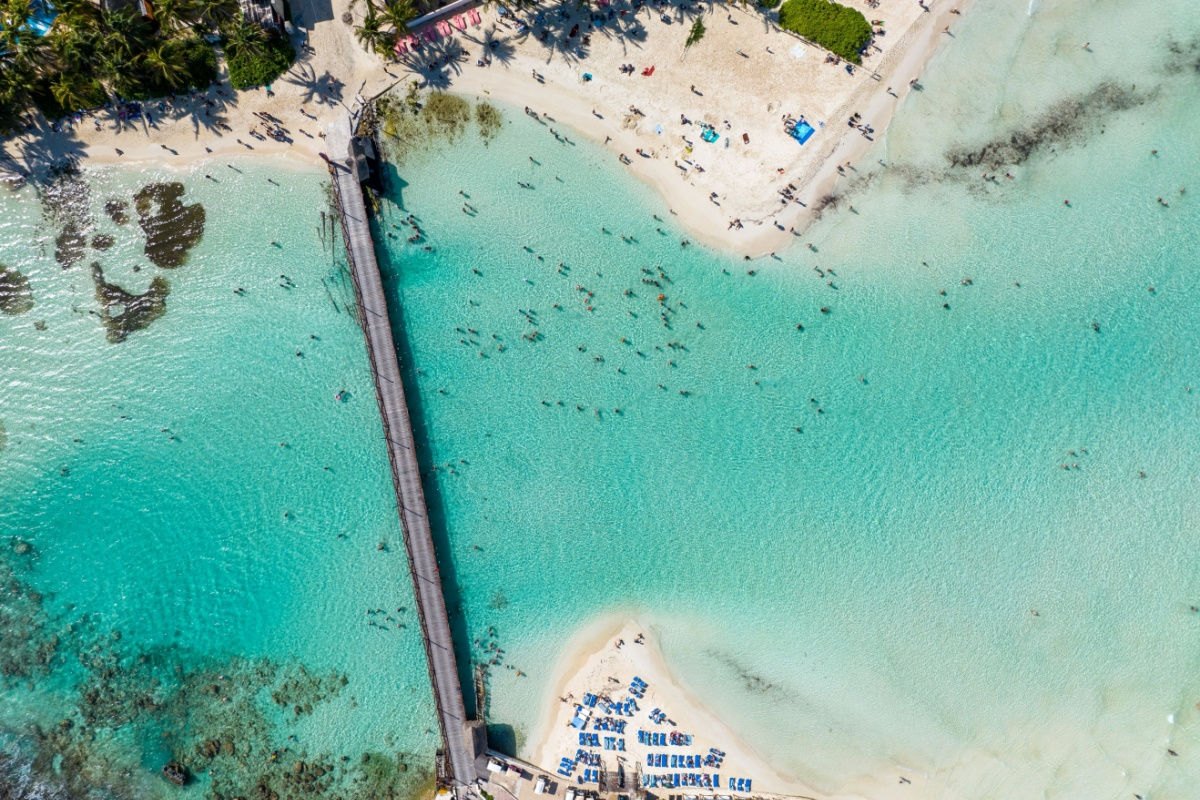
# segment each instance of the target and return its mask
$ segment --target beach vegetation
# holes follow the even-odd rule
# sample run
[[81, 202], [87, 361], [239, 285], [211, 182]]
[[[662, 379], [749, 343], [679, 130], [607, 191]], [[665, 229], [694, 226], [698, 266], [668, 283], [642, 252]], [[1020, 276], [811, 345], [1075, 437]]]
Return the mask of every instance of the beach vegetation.
[[494, 137], [501, 127], [503, 120], [500, 110], [489, 103], [480, 100], [475, 109], [475, 116], [481, 136], [486, 144]]
[[411, 0], [392, 0], [386, 3], [381, 13], [382, 21], [390, 27], [395, 37], [408, 33], [408, 23], [418, 16], [418, 12]]
[[[153, 18], [144, 16], [132, 7], [109, 10], [90, 0], [55, 0], [58, 16], [45, 36], [35, 35], [29, 27], [32, 12], [25, 1], [0, 3], [0, 132], [9, 132], [18, 126], [24, 113], [35, 106], [51, 119], [101, 106], [114, 99], [144, 100], [194, 88], [205, 89], [217, 78], [216, 54], [202, 34], [217, 30], [226, 31], [243, 27], [236, 0], [155, 0]], [[291, 50], [276, 46], [273, 55]]]
[[706, 33], [706, 29], [701, 19], [697, 18], [693, 23], [685, 44], [685, 48], [689, 48], [700, 41]]
[[354, 27], [354, 34], [365, 49], [386, 58], [391, 56], [397, 39], [409, 32], [408, 23], [419, 15], [418, 7], [410, 0], [387, 0], [381, 10], [375, 7], [373, 0], [368, 0], [364, 17], [362, 23]]
[[861, 63], [861, 55], [872, 35], [871, 26], [860, 11], [826, 0], [785, 0], [779, 12], [779, 25], [828, 50], [835, 55], [856, 64]]
[[452, 141], [458, 138], [470, 118], [470, 102], [461, 96], [440, 92], [432, 92], [425, 101], [420, 116], [432, 135], [448, 137]]
[[235, 89], [241, 90], [270, 84], [288, 69], [295, 59], [295, 51], [287, 37], [277, 32], [269, 32], [254, 24], [242, 19], [228, 27], [223, 39], [231, 86]]
[[422, 96], [418, 85], [413, 81], [403, 98], [397, 93], [384, 94], [374, 102], [374, 113], [370, 115], [372, 131], [381, 134], [380, 141], [390, 162], [398, 166], [404, 164], [410, 154], [426, 150], [438, 142], [453, 142], [459, 139], [473, 119], [484, 142], [489, 142], [499, 131], [503, 124], [503, 114], [498, 108], [482, 100], [475, 102], [457, 95], [434, 91]]

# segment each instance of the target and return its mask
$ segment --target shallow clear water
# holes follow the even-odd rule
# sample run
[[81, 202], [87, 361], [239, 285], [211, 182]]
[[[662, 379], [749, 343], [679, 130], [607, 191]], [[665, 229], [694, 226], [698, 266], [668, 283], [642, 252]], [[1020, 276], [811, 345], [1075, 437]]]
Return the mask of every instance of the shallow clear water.
[[[681, 245], [660, 201], [625, 177], [613, 158], [583, 141], [564, 146], [517, 110], [491, 147], [464, 139], [451, 155], [404, 164], [391, 223], [416, 213], [435, 251], [389, 240], [418, 384], [470, 639], [496, 628], [510, 668], [491, 670], [489, 721], [513, 726], [519, 748], [547, 702], [554, 662], [571, 633], [594, 614], [623, 609], [652, 620], [679, 675], [772, 762], [830, 792], [863, 776], [926, 773], [935, 798], [1186, 796], [1200, 774], [1196, 701], [1196, 581], [1197, 396], [1187, 389], [1200, 381], [1196, 271], [1200, 215], [1188, 191], [1197, 178], [1193, 132], [1200, 121], [1194, 40], [1176, 30], [1179, 54], [1165, 47], [1173, 15], [1142, 6], [1041, 3], [1030, 17], [1023, 7], [976, 4], [860, 174], [867, 183], [803, 238], [814, 243], [753, 264]], [[951, 167], [946, 153], [1008, 138], [1014, 130], [1039, 130], [1043, 140], [989, 183], [982, 167]], [[461, 189], [480, 215], [467, 216]]]
[[[829, 792], [865, 776], [929, 775], [928, 798], [1189, 797], [1198, 780], [1195, 512], [1200, 312], [1195, 144], [1199, 51], [1183, 4], [976, 3], [872, 156], [859, 166], [864, 185], [806, 235], [803, 246], [751, 264], [689, 246], [657, 198], [593, 144], [562, 145], [517, 110], [489, 148], [472, 138], [403, 165], [379, 230], [396, 233], [381, 256], [399, 305], [416, 421], [428, 444], [430, 509], [446, 538], [455, 627], [477, 661], [492, 629], [507, 655], [490, 673], [488, 718], [522, 745], [547, 702], [554, 663], [573, 631], [596, 615], [623, 610], [653, 625], [678, 676], [771, 762]], [[359, 755], [379, 751], [427, 767], [435, 740], [422, 653], [409, 617], [410, 593], [361, 335], [344, 309], [348, 293], [319, 214], [325, 203], [320, 174], [240, 161], [157, 175], [89, 171], [91, 217], [117, 244], [63, 271], [33, 190], [0, 197], [0, 262], [28, 274], [37, 306], [22, 316], [0, 316], [0, 530], [5, 534], [0, 767], [15, 775], [34, 754], [65, 753], [80, 782], [132, 797], [167, 788], [155, 773], [173, 750], [210, 767], [197, 793], [244, 761], [283, 785], [296, 758], [332, 765], [339, 787], [377, 771]], [[153, 180], [179, 180], [208, 213], [203, 238], [178, 270], [151, 267], [136, 226], [109, 223], [102, 205]], [[160, 274], [171, 282], [164, 315], [117, 345], [106, 342], [87, 266], [94, 259], [132, 293]], [[946, 153], [1036, 127], [1046, 136], [1008, 180], [982, 181], [983, 167], [951, 168]], [[401, 219], [417, 214], [434, 250], [406, 245]], [[207, 740], [235, 739], [236, 755], [196, 756]], [[480, 214], [465, 216], [460, 188]]]
[[[88, 211], [96, 230], [117, 242], [65, 270], [53, 258], [57, 227], [46, 222], [32, 186], [4, 198], [0, 262], [28, 275], [36, 306], [21, 316], [0, 316], [0, 414], [8, 439], [0, 458], [0, 530], [13, 577], [46, 597], [34, 604], [6, 593], [4, 640], [15, 661], [0, 706], [0, 729], [27, 736], [35, 724], [50, 729], [62, 718], [74, 720], [76, 735], [131, 737], [138, 744], [114, 748], [112, 769], [79, 779], [77, 762], [62, 768], [65, 775], [125, 797], [174, 788], [155, 774], [170, 755], [186, 755], [192, 768], [210, 763], [193, 752], [207, 738], [230, 739], [237, 750], [209, 764], [242, 792], [271, 770], [266, 751], [289, 746], [277, 761], [281, 772], [308, 757], [355, 775], [363, 752], [412, 753], [406, 787], [428, 776], [434, 739], [428, 732], [432, 711], [378, 415], [360, 330], [345, 308], [352, 295], [320, 222], [326, 203], [319, 172], [294, 170], [285, 161], [243, 162], [235, 172], [222, 163], [201, 164], [189, 172], [87, 171]], [[184, 181], [184, 204], [201, 203], [206, 211], [205, 234], [180, 268], [158, 269], [146, 257], [137, 217], [119, 226], [104, 213], [106, 200], [131, 197], [144, 183]], [[138, 294], [158, 275], [171, 284], [164, 315], [116, 345], [105, 340], [88, 264], [100, 261], [106, 278]], [[102, 725], [111, 703], [87, 697], [88, 688], [112, 682], [111, 663], [131, 677], [110, 699], [135, 725]], [[99, 766], [98, 745], [72, 739], [53, 744]], [[55, 633], [61, 634], [49, 673], [32, 654]], [[219, 697], [193, 687], [209, 673], [227, 675]], [[149, 711], [137, 703], [143, 691], [155, 696], [161, 708]], [[81, 671], [78, 658], [101, 655], [106, 662]], [[32, 630], [33, 647], [18, 647], [17, 629]], [[135, 766], [131, 782], [117, 773], [127, 763]], [[29, 678], [49, 693], [29, 694]], [[160, 727], [177, 733], [154, 741]], [[210, 787], [206, 774], [195, 791]]]

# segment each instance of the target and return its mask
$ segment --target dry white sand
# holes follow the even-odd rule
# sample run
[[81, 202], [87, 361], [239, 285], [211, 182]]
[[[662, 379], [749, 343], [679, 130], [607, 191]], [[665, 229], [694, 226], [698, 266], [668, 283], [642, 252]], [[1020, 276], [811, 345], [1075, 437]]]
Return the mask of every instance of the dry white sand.
[[[655, 792], [688, 795], [740, 794], [727, 789], [727, 777], [752, 778], [754, 796], [779, 795], [847, 800], [917, 798], [928, 788], [924, 778], [908, 769], [897, 768], [886, 775], [869, 776], [850, 786], [837, 787], [834, 793], [817, 790], [796, 777], [784, 774], [758, 756], [732, 729], [709, 712], [667, 665], [647, 625], [624, 616], [604, 616], [579, 631], [565, 647], [556, 666], [552, 697], [530, 737], [528, 761], [552, 773], [563, 756], [574, 757], [578, 746], [578, 730], [569, 725], [576, 706], [588, 692], [618, 700], [625, 697], [633, 676], [641, 677], [648, 685], [644, 699], [638, 701], [639, 711], [627, 722], [624, 754], [601, 750], [608, 770], [615, 767], [613, 759], [622, 754], [627, 776], [639, 765], [644, 773], [687, 772], [714, 772], [711, 768], [695, 770], [645, 768], [646, 752], [708, 753], [710, 746], [727, 753], [719, 771], [725, 784], [719, 791], [690, 787]], [[659, 732], [678, 730], [695, 736], [691, 747], [648, 748], [637, 743], [637, 729]], [[656, 707], [662, 709], [675, 725], [651, 723], [646, 712]], [[613, 733], [599, 732], [602, 740]], [[644, 643], [635, 643], [640, 633]]]
[[[838, 165], [859, 161], [879, 137], [940, 43], [953, 39], [941, 32], [960, 18], [951, 12], [966, 4], [937, 0], [926, 13], [914, 0], [881, 0], [874, 10], [860, 0], [851, 3], [887, 32], [853, 74], [825, 60], [825, 52], [776, 27], [757, 12], [733, 4], [700, 6], [707, 33], [696, 46], [684, 48], [692, 20], [669, 7], [670, 25], [660, 19], [663, 10], [646, 8], [591, 31], [590, 44], [582, 56], [575, 50], [550, 48], [531, 35], [520, 35], [510, 16], [500, 16], [497, 5], [483, 10], [483, 26], [454, 35], [470, 55], [449, 74], [453, 91], [489, 96], [543, 113], [627, 157], [632, 173], [656, 187], [689, 234], [714, 246], [754, 257], [783, 247], [810, 223], [817, 202], [835, 189]], [[825, 124], [801, 147], [785, 132], [784, 115]], [[489, 35], [511, 48], [511, 57], [478, 67]], [[847, 123], [854, 111], [875, 130], [870, 139]], [[431, 74], [420, 57], [406, 56], [406, 65], [422, 78]], [[722, 137], [713, 145], [702, 141], [700, 122], [711, 124]], [[783, 201], [779, 191], [790, 183], [803, 204]], [[642, 41], [617, 32], [637, 25], [646, 31]], [[625, 63], [636, 67], [631, 75], [619, 71]], [[583, 19], [576, 42], [589, 28]], [[654, 66], [653, 75], [643, 77], [642, 70]], [[520, 12], [530, 20], [537, 9]]]
[[[912, 0], [881, 0], [875, 10], [856, 0], [869, 20], [882, 20], [886, 34], [853, 75], [825, 60], [825, 53], [736, 5], [705, 6], [705, 38], [691, 48], [683, 47], [690, 25], [672, 9], [672, 25], [660, 21], [661, 11], [644, 8], [621, 23], [645, 30], [642, 40], [595, 30], [585, 58], [568, 49], [553, 51], [500, 18], [496, 4], [481, 9], [484, 25], [457, 33], [437, 51], [465, 49], [467, 56], [452, 66], [432, 70], [410, 56], [403, 65], [387, 65], [363, 50], [341, 18], [349, 0], [334, 0], [332, 18], [310, 26], [309, 45], [292, 69], [273, 85], [273, 98], [263, 90], [211, 92], [178, 100], [163, 112], [150, 105], [156, 124], [122, 125], [105, 111], [83, 121], [68, 135], [51, 133], [44, 127], [0, 144], [5, 154], [25, 170], [71, 153], [93, 163], [149, 161], [185, 165], [230, 154], [285, 154], [316, 164], [323, 144], [319, 134], [330, 119], [390, 86], [433, 74], [446, 76], [451, 91], [498, 98], [518, 107], [529, 106], [629, 157], [631, 172], [657, 189], [689, 235], [716, 247], [753, 257], [782, 248], [810, 222], [819, 199], [836, 190], [837, 166], [861, 160], [873, 143], [846, 122], [856, 110], [878, 138], [939, 44], [952, 39], [941, 31], [959, 19], [950, 12], [968, 1], [934, 0], [927, 14]], [[253, 112], [271, 113], [291, 131], [293, 143], [281, 143], [250, 136], [260, 124]], [[782, 119], [785, 114], [824, 124], [803, 147], [786, 135]], [[482, 68], [475, 66], [489, 34], [511, 48], [511, 57]], [[681, 125], [680, 117], [712, 124], [722, 137], [714, 145], [702, 142], [699, 124]], [[306, 0], [293, 3], [302, 30], [311, 11]], [[790, 183], [795, 187], [796, 202], [782, 203], [779, 191]], [[622, 63], [636, 66], [632, 76], [619, 72]], [[640, 74], [649, 65], [656, 69], [648, 78]]]

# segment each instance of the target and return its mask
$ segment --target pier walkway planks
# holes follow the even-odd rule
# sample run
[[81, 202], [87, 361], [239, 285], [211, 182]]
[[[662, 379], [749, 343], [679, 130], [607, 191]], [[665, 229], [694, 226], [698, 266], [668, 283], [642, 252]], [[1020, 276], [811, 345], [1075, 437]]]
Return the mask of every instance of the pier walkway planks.
[[476, 777], [475, 751], [468, 725], [440, 577], [418, 467], [410, 419], [404, 393], [387, 306], [362, 193], [352, 154], [350, 119], [342, 118], [326, 130], [327, 155], [337, 199], [346, 247], [376, 389], [388, 451], [436, 707], [443, 736], [447, 771], [452, 782], [461, 785], [473, 783]]

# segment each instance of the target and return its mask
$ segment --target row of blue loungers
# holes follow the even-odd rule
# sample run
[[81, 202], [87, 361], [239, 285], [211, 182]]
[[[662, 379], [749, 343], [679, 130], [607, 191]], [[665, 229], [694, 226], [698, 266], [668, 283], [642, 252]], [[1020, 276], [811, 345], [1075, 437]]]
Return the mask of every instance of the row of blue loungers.
[[686, 755], [659, 753], [652, 753], [646, 755], [646, 766], [651, 767], [664, 767], [690, 769], [699, 768], [705, 765], [712, 758], [706, 758], [699, 755]]
[[588, 692], [584, 697], [582, 705], [592, 708], [598, 707], [606, 714], [614, 714], [621, 716], [634, 717], [639, 708], [635, 700], [631, 699], [623, 702], [612, 703], [602, 700], [596, 695]]
[[669, 734], [665, 733], [650, 732], [638, 729], [638, 742], [652, 746], [689, 746], [692, 742], [692, 735], [673, 732]]
[[[700, 773], [668, 773], [664, 774], [642, 774], [641, 786], [645, 788], [676, 788], [681, 787], [720, 788], [720, 776], [716, 774]], [[730, 779], [731, 789], [734, 779]], [[747, 788], [749, 782], [745, 781]]]

